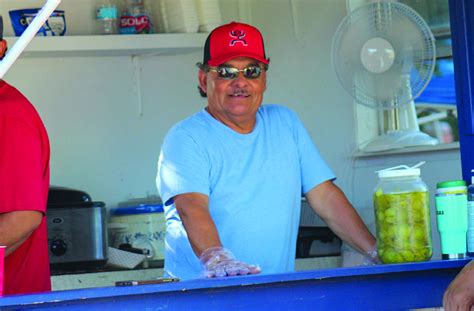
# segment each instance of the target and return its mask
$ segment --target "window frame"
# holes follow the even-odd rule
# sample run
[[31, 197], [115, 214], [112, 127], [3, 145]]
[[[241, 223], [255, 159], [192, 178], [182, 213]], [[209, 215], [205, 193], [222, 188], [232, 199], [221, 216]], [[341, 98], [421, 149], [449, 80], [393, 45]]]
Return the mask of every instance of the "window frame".
[[463, 179], [470, 183], [472, 174], [471, 171], [474, 167], [474, 122], [473, 118], [474, 106], [474, 16], [474, 2], [469, 0], [449, 0], [449, 5], [452, 45], [454, 70], [456, 89], [456, 96], [460, 145], [460, 153]]
[[[421, 149], [415, 146], [414, 147], [399, 149], [395, 149], [374, 153], [370, 153], [362, 151], [363, 147], [369, 142], [379, 136], [384, 132], [384, 112], [379, 110], [370, 108], [359, 104], [354, 100], [353, 101], [354, 109], [356, 143], [357, 148], [356, 155], [387, 153], [391, 153], [394, 151], [399, 154], [401, 149], [410, 152], [414, 149]], [[450, 27], [437, 27], [431, 30], [436, 39], [442, 39], [451, 37]], [[436, 59], [448, 57], [452, 56], [452, 51], [451, 47], [445, 45], [441, 46], [436, 45]], [[357, 7], [368, 3], [368, 1], [362, 0], [347, 0], [347, 8], [349, 13]], [[445, 149], [439, 145], [450, 145], [456, 147], [458, 146], [457, 141], [454, 142], [449, 144], [445, 143], [441, 143], [437, 145], [420, 146], [422, 150], [439, 149]]]

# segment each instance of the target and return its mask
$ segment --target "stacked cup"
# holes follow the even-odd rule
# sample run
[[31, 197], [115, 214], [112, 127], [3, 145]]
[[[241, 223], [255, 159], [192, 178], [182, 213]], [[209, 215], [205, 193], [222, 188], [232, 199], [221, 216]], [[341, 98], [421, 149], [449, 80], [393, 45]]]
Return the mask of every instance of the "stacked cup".
[[211, 31], [222, 23], [220, 9], [218, 0], [197, 0], [196, 5], [197, 3], [197, 10], [199, 22], [199, 32], [209, 32]]
[[438, 230], [440, 234], [442, 257], [444, 259], [449, 259], [464, 258], [466, 255], [466, 236], [468, 227], [467, 210], [467, 189], [465, 181], [460, 180], [441, 182], [437, 184], [437, 191], [435, 197], [436, 211]]
[[160, 0], [160, 12], [161, 28], [163, 32], [176, 33], [193, 33], [198, 32], [199, 24], [197, 13], [196, 3], [195, 0]]

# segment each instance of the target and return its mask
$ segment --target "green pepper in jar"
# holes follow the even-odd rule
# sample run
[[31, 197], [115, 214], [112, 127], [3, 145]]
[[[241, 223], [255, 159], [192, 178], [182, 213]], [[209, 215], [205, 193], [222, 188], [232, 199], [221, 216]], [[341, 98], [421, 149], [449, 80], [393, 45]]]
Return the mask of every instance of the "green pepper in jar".
[[428, 260], [432, 255], [430, 235], [430, 222], [428, 203], [428, 192], [416, 192], [394, 193], [385, 194], [379, 189], [375, 193], [373, 198], [374, 202], [376, 223], [377, 239], [380, 260], [385, 263], [407, 262]]

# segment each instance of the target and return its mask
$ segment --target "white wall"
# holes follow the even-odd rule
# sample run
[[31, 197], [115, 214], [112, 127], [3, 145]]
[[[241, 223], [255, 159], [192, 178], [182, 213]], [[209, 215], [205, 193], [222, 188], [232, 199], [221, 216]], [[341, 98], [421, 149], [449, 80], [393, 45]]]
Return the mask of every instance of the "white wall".
[[[6, 80], [20, 89], [35, 105], [43, 118], [49, 133], [52, 147], [51, 170], [51, 183], [86, 190], [97, 200], [104, 200], [109, 207], [127, 199], [156, 194], [155, 184], [156, 162], [162, 140], [167, 130], [176, 122], [205, 106], [205, 102], [197, 92], [197, 68], [193, 65], [202, 58], [202, 51], [185, 55], [148, 57], [140, 59], [143, 106], [144, 115], [139, 117], [132, 60], [128, 57], [105, 57], [21, 58], [6, 76]], [[332, 35], [338, 22], [345, 14], [345, 0], [294, 1], [280, 0], [239, 1], [223, 0], [221, 2], [224, 21], [239, 20], [253, 23], [260, 28], [266, 39], [267, 54], [271, 57], [271, 66], [265, 102], [286, 104], [298, 112], [326, 158], [338, 175], [340, 184], [347, 189], [352, 164], [350, 156], [354, 138], [352, 134], [353, 123], [351, 101], [340, 89], [330, 65], [329, 45]], [[70, 35], [93, 33], [93, 0], [76, 1], [64, 0], [60, 8], [65, 10]], [[39, 5], [40, 1], [1, 0], [1, 10], [5, 17], [9, 9]], [[335, 120], [347, 120], [334, 127]], [[10, 19], [5, 18], [7, 27]]]
[[[164, 135], [173, 124], [205, 106], [197, 91], [197, 70], [193, 64], [202, 59], [202, 51], [178, 56], [159, 56], [140, 59], [143, 106], [143, 116], [138, 116], [137, 96], [131, 57], [104, 57], [28, 58], [20, 59], [6, 76], [6, 80], [19, 88], [37, 107], [49, 132], [52, 148], [51, 183], [86, 190], [96, 200], [104, 200], [110, 208], [123, 200], [157, 194], [155, 184], [156, 162]], [[401, 164], [413, 164], [421, 160], [429, 161], [422, 169], [424, 179], [433, 191], [437, 181], [461, 178], [461, 171], [458, 151], [396, 155], [355, 159], [351, 156], [355, 150], [354, 109], [350, 98], [339, 84], [331, 66], [330, 51], [331, 40], [338, 24], [346, 13], [346, 0], [220, 0], [224, 21], [239, 20], [253, 23], [261, 29], [266, 41], [267, 53], [271, 61], [265, 102], [285, 104], [295, 110], [300, 116], [323, 155], [338, 177], [337, 182], [358, 209], [371, 209], [372, 190], [376, 183], [375, 170]], [[66, 10], [70, 35], [94, 33], [92, 0], [63, 0], [62, 8]], [[43, 1], [0, 0], [0, 10], [3, 14], [11, 8], [23, 7]], [[435, 225], [433, 236], [436, 244], [437, 233]], [[366, 213], [370, 223], [371, 213]]]

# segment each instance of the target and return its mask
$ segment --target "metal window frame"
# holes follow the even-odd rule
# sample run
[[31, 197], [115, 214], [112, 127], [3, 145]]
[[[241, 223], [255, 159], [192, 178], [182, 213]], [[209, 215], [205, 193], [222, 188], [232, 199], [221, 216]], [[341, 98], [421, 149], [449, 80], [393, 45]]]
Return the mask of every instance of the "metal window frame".
[[449, 0], [450, 21], [451, 29], [453, 57], [455, 76], [456, 92], [460, 146], [462, 173], [463, 179], [470, 183], [471, 177], [471, 169], [474, 169], [474, 122], [473, 118], [474, 108], [474, 7], [474, 1], [470, 0]]

